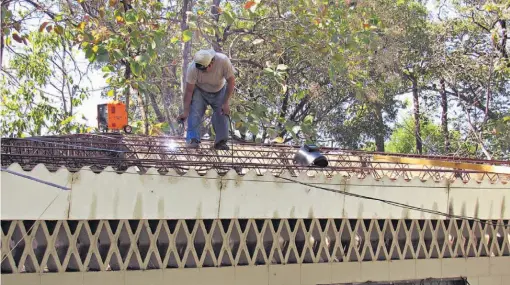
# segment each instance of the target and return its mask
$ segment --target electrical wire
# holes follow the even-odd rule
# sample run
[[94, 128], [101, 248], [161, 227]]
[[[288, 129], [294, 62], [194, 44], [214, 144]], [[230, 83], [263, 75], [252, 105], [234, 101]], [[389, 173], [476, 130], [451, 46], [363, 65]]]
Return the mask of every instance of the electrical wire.
[[[281, 179], [294, 183], [301, 184], [310, 187], [312, 187], [332, 192], [339, 193], [350, 196], [383, 202], [396, 206], [403, 206], [410, 209], [422, 210], [428, 213], [440, 215], [448, 217], [454, 217], [454, 215], [449, 214], [437, 211], [414, 207], [415, 208], [409, 208], [413, 206], [410, 206], [396, 202], [351, 193], [323, 187], [310, 183], [306, 183], [296, 180], [279, 176], [275, 176]], [[41, 183], [55, 187], [64, 190], [72, 190], [69, 188], [65, 187], [49, 182], [45, 181], [3, 168], [0, 170], [19, 176]], [[409, 188], [409, 186], [383, 185], [378, 186], [381, 187], [402, 187]], [[234, 145], [232, 141], [232, 149], [231, 153], [232, 165], [234, 161]], [[195, 178], [193, 177], [177, 175], [164, 174], [168, 176], [173, 176], [183, 178]], [[248, 180], [251, 182], [269, 182], [269, 181], [253, 180]], [[196, 178], [217, 179], [209, 177], [196, 177]], [[112, 171], [104, 170], [101, 172], [113, 172], [117, 173], [117, 171]], [[126, 174], [135, 174], [139, 175], [138, 173], [124, 172]], [[156, 175], [160, 176], [162, 174], [143, 174], [146, 175]], [[363, 186], [360, 184], [349, 184], [355, 186]], [[426, 187], [429, 188], [444, 188], [439, 186], [440, 187]], [[236, 179], [221, 178], [228, 180], [234, 180]], [[471, 219], [475, 219], [477, 218], [471, 217], [465, 217]], [[231, 125], [232, 123], [230, 117], [228, 117]], [[276, 184], [280, 182], [270, 181]], [[332, 185], [343, 185], [341, 184], [329, 184]], [[90, 169], [81, 169], [84, 170], [88, 170], [93, 171]]]
[[17, 172], [10, 170], [6, 168], [1, 168], [1, 172], [2, 171], [15, 175], [34, 181], [40, 183], [44, 184], [63, 190], [68, 191], [72, 189], [67, 187], [66, 187], [50, 182], [45, 181], [37, 178], [22, 174], [22, 173]]
[[[1, 171], [5, 172], [31, 180], [36, 182], [54, 187], [62, 190], [69, 191], [72, 189], [66, 186], [69, 182], [65, 186], [61, 186], [51, 182], [49, 182], [17, 172], [5, 168], [1, 168]], [[4, 263], [3, 262], [17, 247], [33, 228], [35, 226], [35, 222], [32, 225], [20, 239], [18, 242], [17, 241], [11, 250], [10, 250], [8, 254], [4, 256], [0, 263]], [[47, 205], [43, 211], [36, 220], [40, 220], [42, 216], [56, 200], [62, 192], [60, 190], [55, 196], [51, 202]]]
[[[299, 181], [297, 180], [279, 176], [276, 177], [293, 183], [298, 184], [317, 189], [324, 191], [336, 193], [361, 199], [376, 201], [397, 207], [446, 217], [447, 218], [453, 218], [461, 220], [470, 221], [475, 221], [481, 224], [494, 226], [498, 227], [509, 228], [510, 224], [492, 223], [494, 222], [485, 221], [475, 217], [464, 216], [452, 214], [447, 213], [435, 210], [412, 206], [398, 202], [374, 197], [352, 193], [340, 190], [333, 189]], [[6, 256], [2, 259], [2, 263], [12, 252], [26, 236], [31, 231], [35, 224], [34, 223], [25, 234], [14, 246]], [[60, 194], [62, 192], [58, 192], [55, 197], [38, 217], [38, 221], [49, 207], [50, 207]], [[70, 188], [59, 186], [60, 189], [64, 188], [70, 190]], [[191, 178], [193, 177], [180, 176], [186, 178]], [[23, 175], [19, 175], [23, 177], [28, 177]]]
[[[510, 227], [510, 224], [493, 223], [474, 217], [457, 215], [420, 207], [413, 206], [398, 202], [369, 196], [352, 193], [344, 191], [320, 186], [316, 184], [308, 183], [289, 178], [278, 176], [274, 176], [285, 181], [288, 183], [298, 184], [309, 187], [328, 192], [336, 193], [361, 199], [375, 201], [387, 204], [392, 206], [440, 216], [448, 218], [452, 218], [469, 221], [476, 221], [482, 224], [496, 226], [501, 226], [506, 228]], [[169, 175], [171, 176], [185, 178], [218, 179], [204, 176], [202, 177], [194, 177], [175, 175]], [[407, 186], [392, 186], [380, 185], [379, 187], [393, 187], [407, 188]], [[267, 181], [249, 180], [252, 182], [267, 182]], [[125, 174], [134, 174], [139, 175], [138, 173], [125, 172]], [[365, 185], [357, 184], [359, 185], [350, 184], [354, 186], [367, 186]], [[118, 173], [115, 171], [110, 171], [104, 170], [104, 172], [113, 172]], [[148, 175], [162, 175], [160, 174], [145, 174]], [[280, 183], [275, 181], [269, 181], [273, 183]], [[84, 170], [88, 170], [93, 171], [90, 169], [81, 169]], [[235, 179], [225, 179], [228, 180], [237, 180]], [[60, 189], [65, 187], [59, 186]], [[71, 188], [64, 188], [67, 189]]]
[[[31, 226], [20, 239], [13, 247], [4, 257], [1, 261], [0, 263], [3, 263], [7, 258], [17, 247], [25, 238], [33, 228], [34, 227], [36, 223], [33, 223]], [[62, 192], [63, 191], [59, 191], [55, 196], [53, 199], [46, 207], [36, 220], [39, 221], [44, 213], [45, 213], [56, 200]]]
[[[193, 129], [197, 128], [197, 127], [205, 122], [207, 118], [208, 117], [204, 115], [202, 119], [198, 122], [193, 125], [191, 129]], [[184, 131], [184, 130], [189, 131], [190, 128], [188, 126], [187, 130], [184, 126], [184, 121], [186, 121], [186, 119], [182, 119], [184, 120], [179, 120], [178, 123], [182, 125], [183, 133], [184, 138], [188, 137]], [[187, 120], [189, 120], [189, 116], [188, 114]]]
[[[505, 225], [505, 224], [494, 223], [481, 220], [481, 219], [473, 217], [456, 215], [443, 212], [435, 210], [412, 206], [403, 203], [369, 196], [362, 195], [320, 186], [280, 176], [276, 177], [293, 183], [302, 185], [325, 191], [330, 192], [337, 193], [352, 197], [380, 202], [397, 207], [436, 215], [441, 216], [448, 218], [453, 218], [470, 221], [476, 221], [485, 225], [489, 224], [493, 226], [502, 226], [506, 228], [510, 226], [510, 224]], [[232, 123], [231, 119], [230, 121], [231, 125]], [[231, 147], [233, 148], [233, 142]], [[233, 159], [233, 153], [231, 158]]]
[[[68, 187], [67, 186], [69, 182], [67, 182], [65, 186], [61, 186], [51, 182], [49, 182], [17, 172], [5, 168], [1, 168], [1, 172], [2, 171], [34, 181], [43, 184], [48, 185], [65, 191], [69, 191], [72, 189]], [[35, 226], [35, 222], [32, 225], [20, 239], [13, 247], [9, 252], [8, 254], [4, 256], [0, 263], [4, 263], [3, 262], [17, 247], [33, 228]], [[55, 196], [51, 202], [47, 205], [43, 211], [36, 220], [40, 220], [42, 216], [56, 200], [62, 192], [60, 190]]]
[[[340, 190], [333, 189], [299, 181], [297, 180], [279, 176], [275, 176], [278, 178], [293, 183], [310, 187], [324, 191], [336, 193], [361, 199], [376, 201], [393, 206], [416, 211], [443, 216], [447, 218], [452, 218], [469, 221], [476, 221], [485, 225], [508, 228], [510, 225], [508, 224], [495, 223], [482, 220], [478, 218], [466, 216], [462, 216], [424, 208], [412, 206], [398, 202], [384, 199], [352, 193]], [[70, 190], [72, 189], [44, 181], [2, 168], [3, 171], [29, 179], [64, 190]], [[35, 226], [35, 222], [26, 232], [24, 236], [17, 242], [7, 255], [2, 259], [1, 264], [12, 253], [33, 228]], [[61, 192], [59, 192], [43, 211], [39, 216], [38, 221], [42, 216], [58, 197]], [[234, 161], [234, 144], [232, 139], [232, 165]], [[228, 116], [231, 127], [232, 125], [232, 119]], [[190, 178], [194, 177], [182, 176], [178, 177]], [[138, 173], [133, 173], [125, 172], [131, 174], [136, 174]], [[208, 177], [198, 177], [201, 178], [210, 178]], [[396, 186], [387, 186], [391, 188]], [[116, 171], [108, 171], [112, 173]], [[253, 180], [259, 182], [263, 181]], [[159, 173], [154, 175], [160, 175]]]
[[510, 227], [510, 224], [501, 224], [484, 221], [484, 220], [474, 217], [451, 214], [435, 210], [412, 206], [402, 203], [394, 201], [363, 195], [347, 192], [342, 190], [338, 190], [319, 186], [307, 183], [292, 179], [279, 176], [278, 178], [289, 181], [306, 186], [329, 192], [337, 193], [358, 198], [363, 199], [381, 202], [387, 204], [397, 207], [432, 214], [446, 217], [451, 219], [452, 218], [469, 221], [476, 221], [483, 224], [489, 224], [495, 226], [501, 226], [506, 228]]
[[[509, 227], [510, 225], [500, 224], [495, 224], [491, 222], [484, 221], [480, 219], [475, 217], [463, 216], [452, 214], [447, 213], [435, 210], [412, 206], [398, 202], [374, 197], [351, 193], [345, 191], [333, 189], [299, 181], [297, 180], [279, 176], [276, 176], [277, 178], [288, 181], [293, 183], [300, 184], [305, 186], [310, 187], [329, 192], [337, 193], [353, 197], [380, 202], [397, 207], [403, 208], [416, 211], [442, 216], [449, 218], [454, 218], [464, 220], [473, 221], [477, 221], [483, 224], [488, 224], [498, 226]], [[234, 149], [233, 136], [232, 132], [230, 132], [232, 143], [231, 155], [232, 159], [232, 165], [234, 162]], [[230, 127], [232, 127], [232, 121], [230, 116], [226, 115], [230, 123]], [[183, 177], [192, 178], [186, 176], [179, 176]], [[201, 124], [204, 120], [202, 118]], [[136, 172], [131, 174], [137, 174]], [[27, 175], [25, 178], [29, 178]], [[391, 187], [396, 187], [394, 186], [388, 186]]]
[[233, 129], [234, 128], [231, 117], [228, 115], [226, 115], [230, 123], [230, 132], [229, 132], [231, 136], [231, 153], [232, 167], [234, 164], [234, 143], [233, 136], [234, 138]]

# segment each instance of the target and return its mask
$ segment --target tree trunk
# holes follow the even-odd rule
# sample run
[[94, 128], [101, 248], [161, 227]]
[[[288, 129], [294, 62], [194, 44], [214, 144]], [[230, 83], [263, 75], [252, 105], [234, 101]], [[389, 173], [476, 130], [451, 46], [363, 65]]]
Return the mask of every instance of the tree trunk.
[[157, 103], [156, 96], [154, 93], [150, 92], [148, 94], [151, 104], [152, 107], [156, 115], [158, 122], [162, 123], [166, 121], [165, 117], [162, 112]]
[[140, 110], [141, 116], [144, 123], [144, 133], [145, 135], [149, 135], [149, 124], [147, 110], [146, 105], [143, 99], [143, 96], [138, 90], [137, 95], [137, 99]]
[[[125, 100], [126, 100], [125, 104], [126, 108], [126, 113], [129, 121], [129, 111], [130, 99], [130, 95], [131, 87], [127, 86], [125, 90]], [[128, 82], [131, 77], [131, 71], [129, 62], [125, 61], [124, 63], [125, 69], [124, 77]], [[127, 12], [130, 8], [130, 6], [125, 2], [127, 1], [123, 1], [123, 3], [124, 13], [128, 13]], [[131, 34], [131, 30], [129, 27], [128, 30]], [[129, 42], [128, 44], [128, 51], [129, 49]]]
[[[61, 59], [62, 67], [62, 86], [60, 92], [61, 90], [62, 101], [63, 105], [64, 113], [67, 116], [71, 116], [70, 112], [69, 112], [65, 95], [66, 78], [65, 69], [66, 48], [66, 45], [63, 41], [62, 46], [63, 50], [62, 51], [62, 61]], [[69, 94], [70, 98], [70, 104], [72, 107], [71, 96], [73, 94]]]
[[[128, 86], [126, 86], [125, 91], [125, 103], [126, 113], [129, 121], [129, 113], [130, 95], [130, 89], [132, 89]], [[126, 62], [125, 65], [126, 70], [125, 68], [124, 78], [127, 80], [129, 80], [131, 76], [131, 72], [129, 63]]]
[[442, 108], [441, 123], [443, 136], [445, 140], [445, 150], [444, 148], [445, 153], [449, 153], [450, 145], [448, 126], [448, 105], [446, 91], [444, 78], [440, 80], [441, 88], [440, 92], [441, 98], [441, 104]]
[[[284, 96], [285, 96], [282, 102], [281, 111], [280, 110], [279, 118], [284, 118], [286, 117], [289, 103], [289, 98], [290, 94], [288, 88]], [[278, 136], [283, 138], [287, 132], [288, 131], [284, 128], [284, 124], [280, 122], [278, 122], [278, 128], [280, 131], [280, 132]]]
[[[0, 32], [0, 67], [3, 67], [3, 60], [4, 42], [4, 34], [2, 29]], [[10, 2], [11, 1], [2, 1], [0, 7], [1, 5], [1, 8], [6, 10], [7, 12]]]
[[4, 37], [3, 32], [0, 33], [2, 33], [0, 37], [0, 67], [3, 67], [3, 58], [4, 42]]
[[[499, 24], [500, 24], [502, 33], [501, 34], [501, 41], [499, 49], [505, 59], [508, 59], [508, 54], [506, 48], [507, 41], [508, 37], [506, 21], [505, 19], [502, 19], [498, 20]], [[510, 66], [510, 63], [507, 65]]]
[[213, 18], [216, 23], [219, 21], [219, 11], [218, 9], [220, 5], [221, 1], [222, 0], [212, 0], [211, 13]]
[[375, 107], [375, 113], [377, 120], [376, 122], [375, 122], [377, 126], [375, 135], [376, 151], [380, 152], [384, 152], [385, 151], [384, 146], [384, 123], [382, 113], [382, 108], [380, 104], [376, 104]]
[[[213, 19], [218, 26], [219, 18], [219, 11], [218, 9], [220, 5], [221, 1], [222, 0], [212, 0], [211, 12]], [[219, 29], [215, 28], [215, 39], [212, 41], [213, 49], [218, 52], [222, 52], [222, 48], [221, 47], [222, 43], [222, 38], [220, 35]]]
[[165, 110], [165, 114], [167, 118], [167, 121], [170, 122], [172, 118], [172, 114], [175, 115], [176, 115], [173, 111], [171, 114], [170, 109], [171, 108], [169, 107], [174, 106], [175, 102], [174, 101], [174, 92], [173, 90], [169, 88], [165, 88], [164, 90], [166, 90], [165, 94], [163, 96], [163, 105], [164, 105], [163, 109]]
[[[190, 60], [189, 61], [191, 50], [191, 40], [181, 45], [182, 51], [182, 62], [181, 69], [182, 67], [181, 86], [181, 97], [184, 93], [186, 88], [186, 74], [187, 70]], [[190, 28], [189, 27], [187, 21], [187, 12], [191, 10], [192, 2], [189, 0], [183, 0], [183, 6], [181, 12], [181, 33]]]
[[414, 110], [414, 117], [415, 129], [416, 149], [419, 154], [423, 154], [420, 126], [420, 119], [419, 102], [419, 98], [418, 81], [415, 75], [411, 75], [412, 89], [413, 98]]
[[[181, 136], [183, 133], [178, 133], [172, 122], [173, 122], [177, 112], [179, 112], [179, 107], [176, 110], [170, 107], [177, 106], [181, 106], [182, 105], [175, 101], [176, 90], [169, 84], [164, 84], [161, 89], [163, 109], [166, 120], [169, 124], [172, 132], [171, 134]], [[169, 62], [168, 69], [163, 69], [163, 76], [167, 78], [178, 78], [177, 73], [177, 65]]]

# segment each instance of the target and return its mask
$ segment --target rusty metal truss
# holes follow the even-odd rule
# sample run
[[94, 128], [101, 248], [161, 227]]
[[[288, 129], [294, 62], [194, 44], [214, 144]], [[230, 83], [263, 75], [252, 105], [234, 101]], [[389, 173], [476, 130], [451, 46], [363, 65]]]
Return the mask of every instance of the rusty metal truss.
[[[235, 169], [240, 176], [253, 169], [260, 175], [270, 170], [276, 176], [288, 170], [293, 176], [305, 171], [310, 175], [322, 173], [329, 177], [338, 174], [348, 177], [363, 178], [370, 175], [376, 178], [385, 177], [410, 179], [417, 177], [426, 180], [431, 179], [435, 181], [461, 179], [465, 181], [471, 179], [482, 180], [486, 179], [492, 182], [501, 181], [505, 183], [510, 180], [509, 175], [441, 167], [388, 162], [374, 161], [373, 154], [388, 155], [384, 153], [344, 150], [333, 148], [321, 148], [321, 152], [329, 159], [329, 166], [325, 168], [304, 167], [294, 164], [293, 159], [298, 147], [285, 145], [268, 145], [249, 143], [238, 143], [230, 144], [231, 150], [219, 151], [212, 149], [212, 141], [204, 141], [199, 149], [186, 149], [183, 138], [111, 134], [80, 134], [76, 135], [35, 137], [21, 139], [13, 138], [2, 138], [1, 152], [2, 166], [6, 167], [13, 163], [18, 163], [24, 168], [28, 170], [39, 164], [44, 164], [51, 171], [63, 166], [72, 171], [76, 171], [83, 167], [89, 167], [98, 172], [109, 166], [120, 173], [133, 166], [137, 167], [142, 174], [149, 168], [155, 168], [164, 173], [171, 169], [183, 174], [194, 168], [198, 173], [203, 174], [212, 169], [223, 175], [230, 169]], [[510, 166], [510, 161], [490, 161], [444, 156], [397, 155], [405, 157], [436, 159], [458, 162]]]

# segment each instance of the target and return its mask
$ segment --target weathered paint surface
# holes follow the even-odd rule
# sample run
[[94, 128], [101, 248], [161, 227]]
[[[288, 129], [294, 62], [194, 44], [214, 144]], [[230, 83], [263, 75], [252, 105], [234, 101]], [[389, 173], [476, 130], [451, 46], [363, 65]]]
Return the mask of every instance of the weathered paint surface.
[[316, 264], [301, 264], [235, 267], [209, 268], [165, 269], [164, 270], [91, 272], [82, 273], [72, 272], [45, 274], [30, 273], [22, 274], [2, 275], [2, 284], [8, 285], [45, 284], [112, 285], [133, 285], [146, 284], [150, 285], [169, 284], [184, 284], [197, 285], [201, 284], [220, 285], [282, 285], [341, 284], [355, 282], [372, 282], [394, 280], [410, 280], [432, 278], [436, 279], [465, 277], [470, 284], [493, 285], [505, 285], [510, 284], [510, 276], [505, 265], [510, 261], [506, 258], [472, 258], [470, 263], [463, 258], [439, 260], [430, 260], [358, 263]]
[[[127, 173], [118, 174], [109, 167], [97, 175], [87, 167], [73, 174], [63, 168], [55, 172], [49, 172], [44, 165], [39, 165], [29, 172], [24, 172], [18, 164], [13, 164], [8, 169], [71, 188], [69, 192], [4, 172], [1, 175], [1, 214], [3, 220], [40, 219], [183, 219], [248, 218], [344, 218], [441, 219], [439, 215], [404, 209], [383, 203], [326, 191], [282, 179], [267, 172], [261, 177], [251, 171], [242, 177], [231, 171], [221, 178], [215, 171], [209, 171], [204, 177], [191, 170], [182, 177], [173, 171], [161, 176], [154, 168], [142, 176], [133, 168], [128, 169]], [[413, 206], [453, 214], [488, 219], [510, 219], [510, 184], [469, 181], [465, 183], [459, 180], [452, 182], [445, 180], [437, 182], [415, 178], [408, 181], [403, 179], [392, 180], [386, 177], [377, 180], [369, 176], [363, 179], [352, 178], [348, 179], [339, 175], [329, 179], [322, 175], [310, 177], [305, 174], [293, 178], [285, 172], [282, 177], [335, 190], [398, 202]]]

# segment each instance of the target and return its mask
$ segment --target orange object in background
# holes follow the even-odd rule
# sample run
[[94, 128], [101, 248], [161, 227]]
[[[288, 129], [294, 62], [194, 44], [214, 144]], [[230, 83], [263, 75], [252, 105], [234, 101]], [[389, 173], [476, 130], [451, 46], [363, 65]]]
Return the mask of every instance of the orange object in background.
[[121, 102], [115, 102], [111, 103], [107, 104], [108, 111], [107, 116], [108, 114], [108, 129], [116, 130], [120, 130], [124, 128], [128, 123], [128, 118], [125, 104]]
[[126, 109], [126, 104], [122, 102], [116, 101], [112, 102], [98, 105], [98, 126], [99, 130], [107, 131], [110, 130], [117, 130], [115, 131], [123, 130], [127, 133], [131, 133], [132, 129], [128, 124], [128, 115]]

